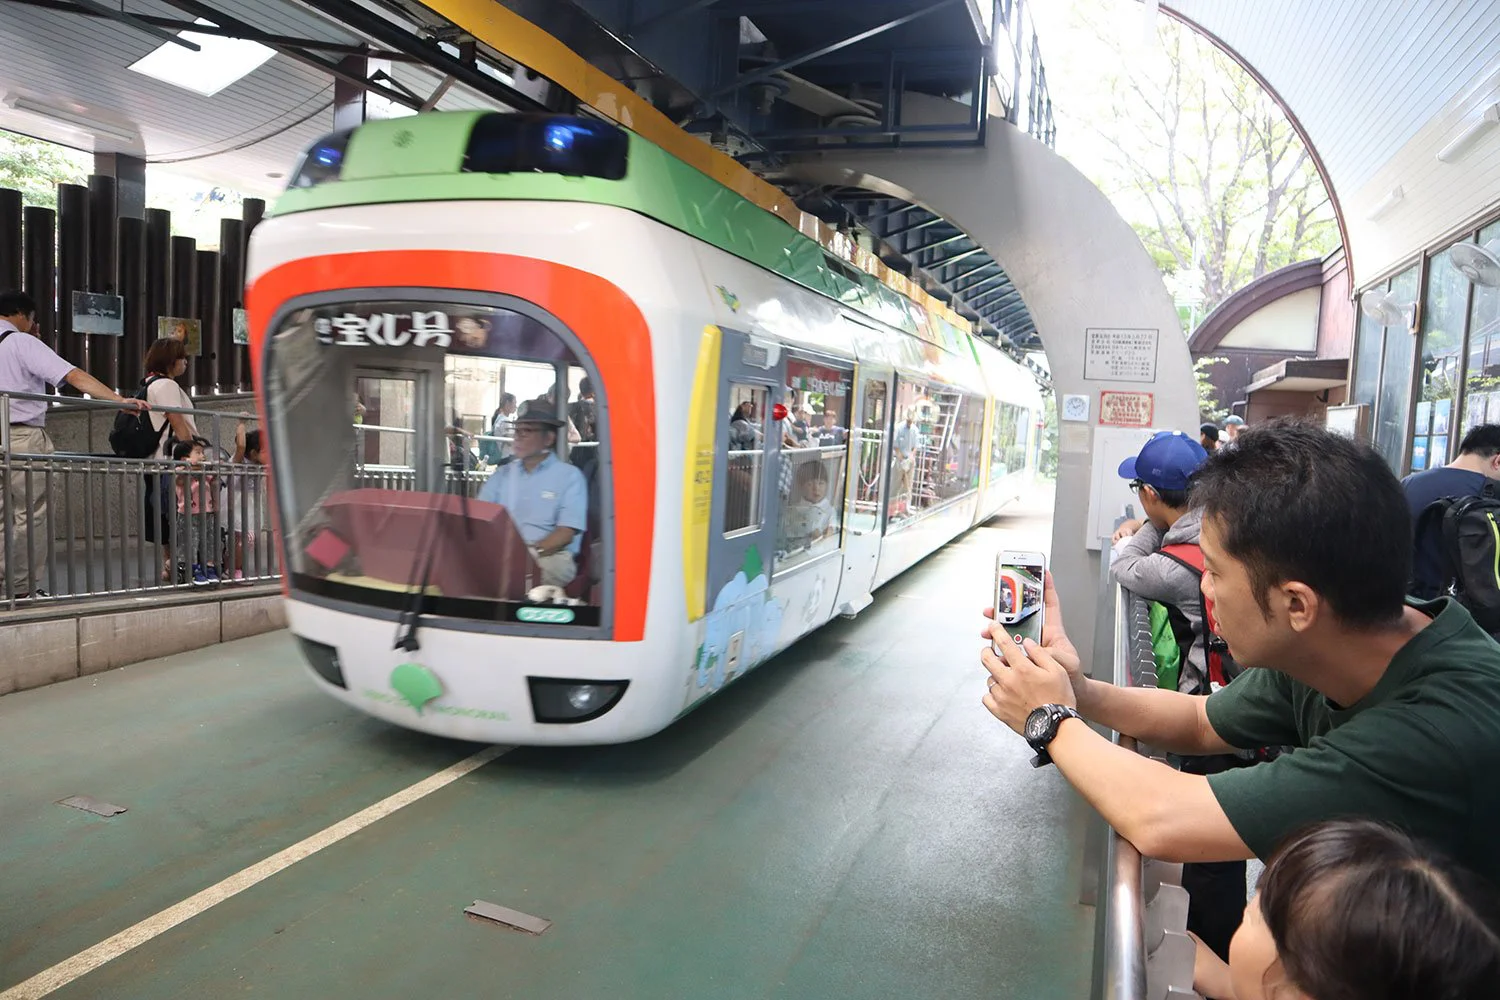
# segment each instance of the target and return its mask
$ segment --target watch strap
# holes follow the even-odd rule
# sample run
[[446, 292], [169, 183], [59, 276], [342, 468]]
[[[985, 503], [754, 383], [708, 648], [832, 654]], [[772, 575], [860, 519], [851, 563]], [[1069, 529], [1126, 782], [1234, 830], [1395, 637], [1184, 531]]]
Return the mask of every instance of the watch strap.
[[1050, 765], [1053, 761], [1047, 748], [1056, 736], [1060, 728], [1061, 722], [1069, 718], [1082, 719], [1081, 714], [1073, 708], [1057, 704], [1042, 705], [1041, 710], [1046, 712], [1049, 724], [1046, 733], [1040, 738], [1034, 741], [1028, 741], [1036, 753], [1032, 760], [1032, 767], [1039, 768]]

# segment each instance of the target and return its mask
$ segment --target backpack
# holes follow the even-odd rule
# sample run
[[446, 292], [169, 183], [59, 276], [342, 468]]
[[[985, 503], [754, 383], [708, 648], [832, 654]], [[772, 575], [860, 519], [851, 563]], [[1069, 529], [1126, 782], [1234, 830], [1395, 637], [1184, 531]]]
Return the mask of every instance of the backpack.
[[[1203, 627], [1202, 639], [1205, 649], [1205, 660], [1208, 672], [1209, 693], [1219, 690], [1243, 672], [1243, 668], [1233, 661], [1226, 642], [1214, 632], [1214, 603], [1204, 595], [1200, 585], [1199, 592], [1200, 610]], [[1161, 547], [1161, 553], [1201, 577], [1204, 571], [1204, 559], [1201, 549], [1197, 544], [1182, 543]], [[1183, 660], [1186, 661], [1186, 650], [1197, 637], [1192, 636], [1190, 625], [1179, 610], [1168, 608], [1181, 621], [1176, 630], [1184, 648]]]
[[1418, 518], [1414, 537], [1419, 540], [1436, 525], [1440, 530], [1439, 552], [1448, 580], [1445, 590], [1466, 608], [1479, 626], [1491, 635], [1500, 634], [1500, 484], [1488, 480], [1478, 495], [1442, 498], [1429, 505]]
[[1180, 613], [1170, 606], [1161, 602], [1151, 601], [1148, 606], [1153, 655], [1156, 668], [1157, 687], [1174, 691], [1178, 690], [1181, 666], [1184, 658], [1184, 653], [1175, 617], [1180, 617]]
[[[109, 436], [109, 443], [114, 454], [121, 457], [142, 459], [154, 457], [171, 424], [165, 420], [160, 431], [153, 428], [150, 413], [143, 411], [127, 410], [117, 414]], [[156, 375], [143, 381], [133, 398], [145, 400], [150, 385], [157, 380], [166, 376]]]

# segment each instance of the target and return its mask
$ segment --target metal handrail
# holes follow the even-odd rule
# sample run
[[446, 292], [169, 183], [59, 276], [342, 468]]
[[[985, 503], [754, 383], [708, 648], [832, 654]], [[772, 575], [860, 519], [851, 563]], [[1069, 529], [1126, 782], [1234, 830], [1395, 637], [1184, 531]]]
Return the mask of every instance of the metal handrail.
[[[1145, 1000], [1147, 988], [1145, 933], [1145, 905], [1142, 874], [1142, 858], [1135, 846], [1110, 827], [1107, 831], [1098, 918], [1103, 924], [1103, 954], [1097, 957], [1103, 972], [1098, 978], [1099, 991], [1096, 996], [1105, 1000]], [[1133, 599], [1119, 584], [1113, 584], [1114, 630], [1112, 683], [1128, 687], [1135, 682], [1131, 667], [1133, 652], [1131, 644], [1134, 628]], [[1111, 739], [1124, 749], [1137, 750], [1135, 738], [1113, 732]]]

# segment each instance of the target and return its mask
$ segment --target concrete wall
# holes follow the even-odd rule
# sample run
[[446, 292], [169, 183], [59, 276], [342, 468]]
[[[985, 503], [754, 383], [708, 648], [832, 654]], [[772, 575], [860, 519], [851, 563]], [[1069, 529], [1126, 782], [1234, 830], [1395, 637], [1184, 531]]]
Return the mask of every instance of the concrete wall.
[[[885, 152], [851, 150], [816, 155], [793, 165], [792, 172], [810, 181], [858, 186], [910, 200], [948, 218], [969, 233], [1008, 273], [1037, 323], [1057, 392], [1090, 396], [1090, 423], [1063, 423], [1059, 430], [1059, 472], [1051, 558], [1071, 637], [1084, 652], [1093, 648], [1093, 621], [1098, 598], [1099, 554], [1085, 549], [1093, 448], [1101, 389], [1153, 393], [1157, 427], [1195, 429], [1198, 423], [1192, 366], [1176, 312], [1155, 263], [1100, 190], [1063, 158], [1010, 125], [992, 120], [982, 149]], [[1099, 327], [1159, 330], [1155, 381], [1145, 384], [1084, 379], [1085, 329]], [[974, 606], [981, 607], [987, 595], [976, 589]]]
[[1273, 300], [1251, 314], [1226, 333], [1220, 342], [1221, 347], [1258, 348], [1276, 350], [1291, 354], [1311, 355], [1316, 349], [1321, 288], [1308, 288]]
[[0, 624], [0, 696], [144, 661], [286, 627], [283, 596], [261, 589], [257, 594], [216, 600], [157, 598], [148, 609], [141, 609], [139, 600], [126, 600], [65, 610], [66, 617], [41, 617], [40, 612], [31, 620]]

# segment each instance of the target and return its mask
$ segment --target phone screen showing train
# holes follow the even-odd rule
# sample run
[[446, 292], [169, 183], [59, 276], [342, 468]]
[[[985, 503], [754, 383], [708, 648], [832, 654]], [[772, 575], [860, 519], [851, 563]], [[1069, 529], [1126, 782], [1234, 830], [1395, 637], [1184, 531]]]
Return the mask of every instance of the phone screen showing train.
[[1041, 643], [1044, 615], [1043, 589], [1045, 578], [1045, 559], [1041, 553], [1008, 552], [1001, 553], [997, 560], [995, 606], [996, 620], [1014, 639], [1030, 638], [1037, 643]]

